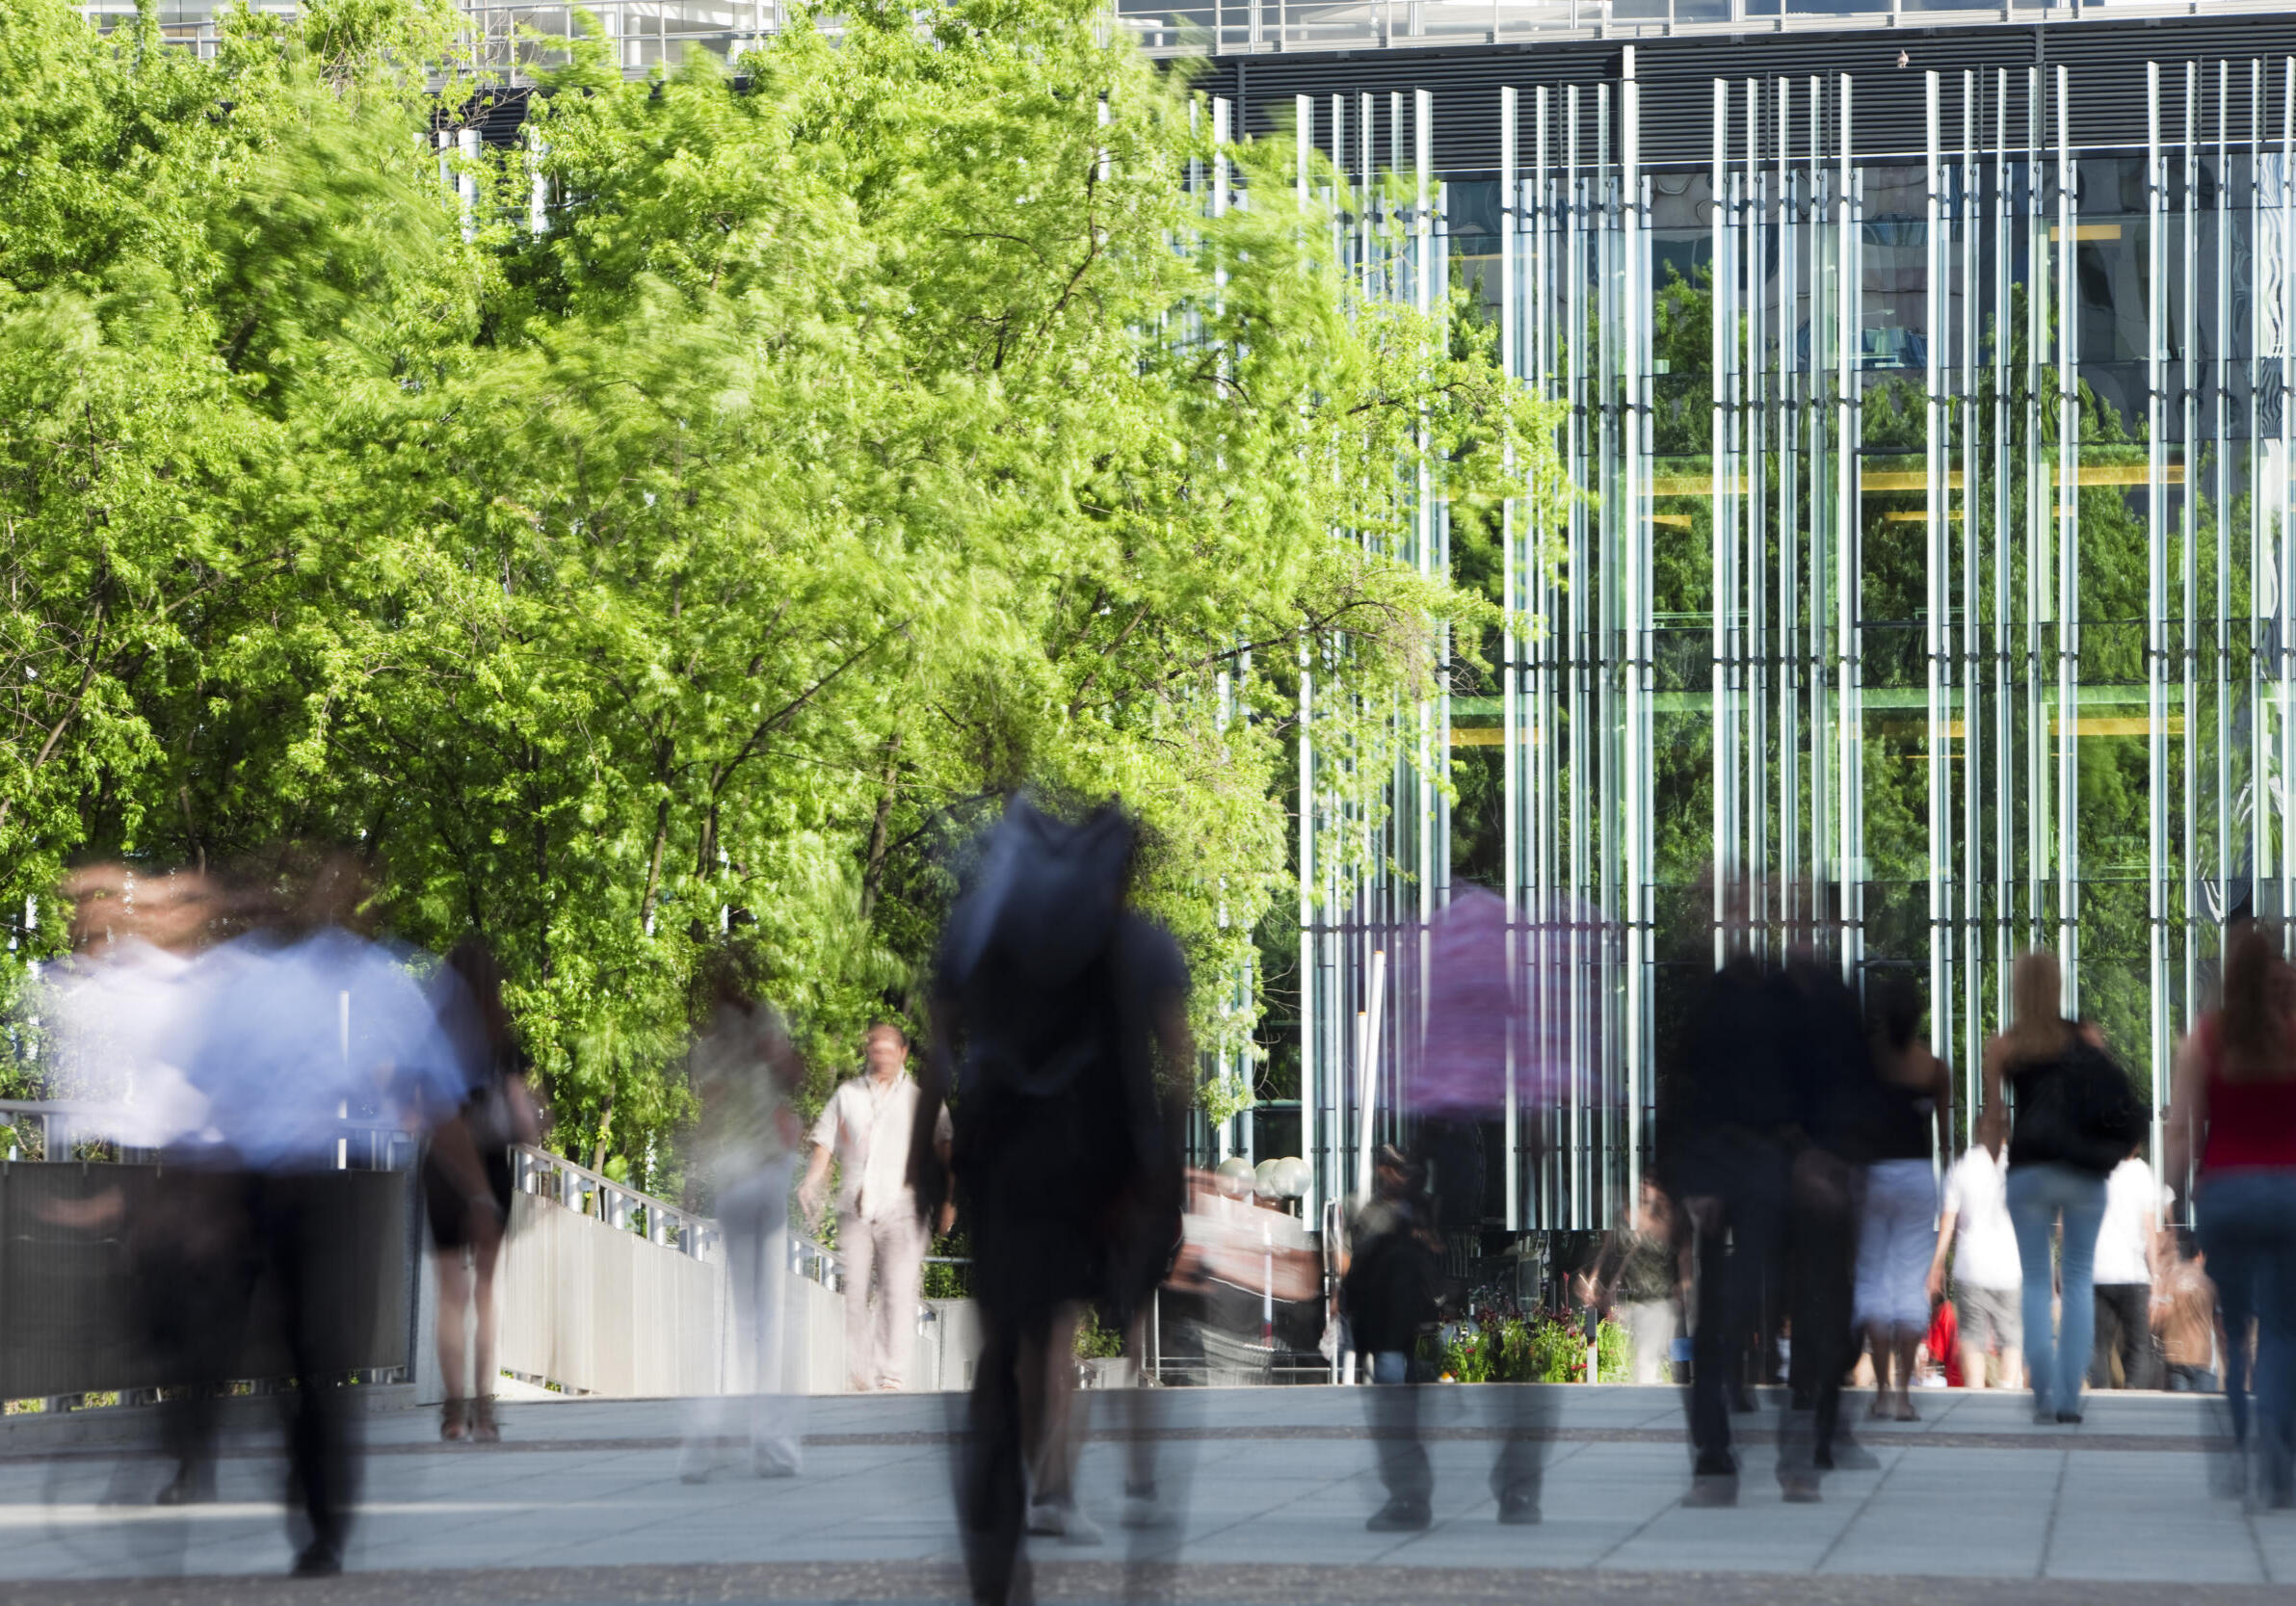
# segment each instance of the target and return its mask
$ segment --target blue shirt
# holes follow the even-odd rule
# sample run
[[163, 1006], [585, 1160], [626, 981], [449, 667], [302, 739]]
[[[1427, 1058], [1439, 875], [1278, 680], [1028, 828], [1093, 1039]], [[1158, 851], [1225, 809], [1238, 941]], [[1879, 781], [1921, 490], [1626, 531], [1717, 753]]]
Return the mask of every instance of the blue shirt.
[[206, 955], [198, 978], [200, 998], [192, 1010], [187, 1075], [208, 1098], [211, 1129], [251, 1168], [268, 1172], [331, 1168], [342, 1119], [383, 1120], [412, 1127], [443, 1120], [461, 1106], [468, 1082], [429, 1001], [395, 954], [332, 926], [283, 945], [264, 933], [241, 938]]

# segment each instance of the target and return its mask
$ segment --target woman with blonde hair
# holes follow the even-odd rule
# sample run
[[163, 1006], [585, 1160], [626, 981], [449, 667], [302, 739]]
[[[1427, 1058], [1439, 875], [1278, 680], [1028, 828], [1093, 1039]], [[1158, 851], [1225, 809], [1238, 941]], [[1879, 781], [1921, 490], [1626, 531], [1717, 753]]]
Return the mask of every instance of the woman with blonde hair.
[[[2081, 1419], [2081, 1389], [2091, 1358], [2095, 1326], [2094, 1255], [2105, 1207], [2106, 1178], [2141, 1134], [2127, 1079], [2107, 1057], [2094, 1030], [2063, 1016], [2062, 976], [2056, 956], [2039, 949], [2019, 957], [2012, 973], [2014, 1017], [2010, 1028], [1988, 1044], [1983, 1066], [1987, 1102], [1997, 1104], [2008, 1092], [2013, 1113], [2008, 1150], [2007, 1201], [2021, 1265], [2023, 1344], [2036, 1423], [2077, 1424]], [[2051, 1237], [2060, 1224], [2061, 1330], [2051, 1334]]]

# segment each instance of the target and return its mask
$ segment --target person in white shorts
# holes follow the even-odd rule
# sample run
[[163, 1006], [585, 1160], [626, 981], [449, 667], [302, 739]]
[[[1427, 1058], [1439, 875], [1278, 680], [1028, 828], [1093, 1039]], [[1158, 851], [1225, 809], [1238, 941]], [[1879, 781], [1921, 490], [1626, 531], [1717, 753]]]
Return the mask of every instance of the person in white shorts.
[[1966, 1386], [1986, 1387], [1987, 1356], [1996, 1355], [2001, 1388], [2021, 1387], [2021, 1270], [2007, 1206], [2005, 1163], [2002, 1153], [2008, 1123], [1997, 1106], [1980, 1112], [1973, 1145], [1956, 1163], [1947, 1176], [1940, 1234], [1927, 1283], [1931, 1300], [1942, 1299], [1950, 1257], [1953, 1298]]
[[1934, 1257], [1937, 1195], [1933, 1156], [1946, 1142], [1950, 1087], [1947, 1071], [1919, 1036], [1922, 1001], [1910, 982], [1894, 977], [1877, 985], [1873, 1039], [1874, 1089], [1864, 1133], [1868, 1166], [1856, 1265], [1856, 1314], [1870, 1338], [1878, 1386], [1871, 1415], [1904, 1422], [1917, 1418], [1910, 1394], [1915, 1353], [1930, 1324], [1923, 1273]]

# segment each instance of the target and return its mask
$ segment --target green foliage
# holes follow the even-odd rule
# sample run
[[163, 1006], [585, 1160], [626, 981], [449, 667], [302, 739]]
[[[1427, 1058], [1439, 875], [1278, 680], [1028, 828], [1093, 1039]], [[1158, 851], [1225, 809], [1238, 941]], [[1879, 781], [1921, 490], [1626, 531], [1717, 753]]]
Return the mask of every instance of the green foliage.
[[1087, 1306], [1077, 1328], [1073, 1347], [1075, 1356], [1081, 1359], [1115, 1357], [1122, 1354], [1123, 1338], [1122, 1331], [1110, 1328], [1101, 1322], [1095, 1309]]
[[[656, 1190], [677, 1186], [676, 1135], [693, 1114], [679, 1066], [699, 973], [730, 964], [789, 1013], [818, 1097], [851, 1068], [869, 1019], [921, 1020], [917, 988], [968, 832], [1024, 781], [1063, 805], [1121, 795], [1146, 828], [1141, 892], [1207, 980], [1248, 972], [1258, 916], [1282, 896], [1300, 645], [1329, 646], [1323, 750], [1383, 772], [1389, 708], [1426, 695], [1445, 632], [1479, 641], [1492, 609], [1389, 556], [1421, 456], [1465, 516], [1559, 479], [1540, 412], [1479, 342], [1358, 291], [1315, 260], [1280, 146], [1235, 151], [1243, 208], [1207, 220], [1185, 176], [1210, 154], [1182, 78], [1160, 74], [1079, 0], [857, 9], [835, 47], [801, 23], [729, 68], [705, 56], [626, 84], [594, 32], [533, 101], [529, 145], [441, 156], [431, 130], [483, 110], [466, 81], [435, 97], [413, 65], [443, 59], [451, 16], [411, 0], [330, 0], [293, 18], [234, 13], [214, 61], [161, 47], [150, 21], [99, 38], [64, 0], [23, 0], [0, 13], [0, 156], [16, 178], [0, 229], [0, 535], [10, 574], [0, 636], [0, 908], [43, 899], [72, 860], [226, 865], [285, 837], [356, 842], [377, 872], [383, 919], [434, 950], [477, 931], [499, 949], [563, 1147]], [[1242, 1047], [1253, 1022], [1204, 985], [1196, 1018], [1205, 1047]], [[51, 906], [15, 953], [53, 953], [66, 930]], [[536, 171], [550, 197], [546, 231], [526, 226]]]
[[[1427, 1339], [1421, 1362], [1436, 1375], [1457, 1382], [1585, 1382], [1586, 1342], [1581, 1319], [1545, 1311], [1526, 1317], [1512, 1315], [1447, 1328]], [[1598, 1382], [1623, 1382], [1631, 1373], [1630, 1342], [1623, 1328], [1607, 1320], [1599, 1325], [1597, 1342]]]

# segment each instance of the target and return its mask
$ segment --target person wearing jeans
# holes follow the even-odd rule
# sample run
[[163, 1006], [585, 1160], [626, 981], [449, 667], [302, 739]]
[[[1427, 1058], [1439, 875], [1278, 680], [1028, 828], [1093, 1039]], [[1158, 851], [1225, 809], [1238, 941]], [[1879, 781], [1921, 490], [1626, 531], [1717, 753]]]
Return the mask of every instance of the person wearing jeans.
[[[2257, 1455], [2262, 1469], [2258, 1492], [2276, 1506], [2296, 1506], [2296, 1380], [2289, 1375], [2296, 1364], [2296, 1170], [2256, 1169], [2207, 1178], [2200, 1192], [2200, 1239], [2218, 1288], [2228, 1343], [2225, 1390], [2239, 1437]], [[2244, 1337], [2253, 1319], [2257, 1332], [2252, 1363]]]
[[[2013, 972], [2014, 1022], [1987, 1046], [1984, 1067], [1987, 1102], [1997, 1103], [2008, 1090], [2015, 1110], [2008, 1145], [2007, 1202], [2021, 1270], [2023, 1346], [2036, 1423], [2072, 1424], [2081, 1421], [2081, 1391], [2092, 1356], [2095, 1327], [2094, 1263], [2106, 1199], [2106, 1176], [2125, 1152], [2125, 1141], [2099, 1159], [2112, 1135], [2100, 1128], [2127, 1112], [2089, 1108], [2098, 1095], [2098, 1080], [2121, 1074], [2097, 1064], [2103, 1052], [2091, 1027], [2063, 1017], [2061, 974], [2055, 955], [2037, 950], [2019, 957]], [[2051, 1333], [2052, 1237], [2060, 1224], [2061, 1331]]]
[[[2234, 1433], [2233, 1489], [2276, 1507], [2296, 1506], [2296, 1030], [2285, 1006], [2291, 975], [2272, 940], [2252, 925], [2233, 938], [2226, 963], [2223, 1008], [2196, 1025], [2179, 1059], [2163, 1156], [2177, 1175], [2197, 1159], [2195, 1197], [2199, 1241], [2217, 1289], [2222, 1320], [2225, 1395]], [[2257, 1325], [2253, 1364], [2249, 1353], [2249, 1323]]]
[[1372, 1532], [1413, 1532], [1431, 1526], [1433, 1476], [1429, 1454], [1419, 1430], [1419, 1383], [1412, 1376], [1412, 1351], [1436, 1313], [1438, 1266], [1423, 1166], [1384, 1145], [1376, 1157], [1373, 1196], [1357, 1214], [1340, 1297], [1358, 1350], [1367, 1357], [1372, 1384], [1364, 1399], [1378, 1450], [1379, 1473], [1387, 1500], [1366, 1522]]
[[[2081, 1392], [2093, 1347], [2095, 1319], [2093, 1268], [2096, 1244], [2105, 1206], [2105, 1179], [2065, 1163], [2012, 1166], [2007, 1182], [2008, 1206], [2018, 1245], [2022, 1277], [2021, 1314], [2025, 1368], [2033, 1389], [2036, 1420], [2078, 1421], [2081, 1413]], [[2061, 1328], [2051, 1334], [2051, 1241], [2061, 1218], [2063, 1226], [2061, 1272]]]

